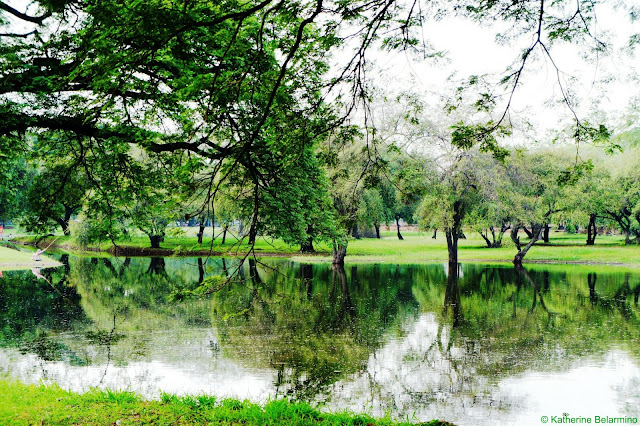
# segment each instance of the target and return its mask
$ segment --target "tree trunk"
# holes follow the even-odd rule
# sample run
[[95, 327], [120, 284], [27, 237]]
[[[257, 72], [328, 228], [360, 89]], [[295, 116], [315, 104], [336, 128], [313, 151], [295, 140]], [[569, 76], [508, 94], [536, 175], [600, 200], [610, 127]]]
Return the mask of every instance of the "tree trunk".
[[434, 228], [433, 232], [432, 239], [436, 239], [437, 235], [437, 228]]
[[65, 236], [69, 236], [70, 234], [69, 225], [69, 221], [61, 218], [55, 218], [56, 223], [62, 228], [63, 233]]
[[374, 224], [374, 226], [376, 233], [376, 238], [379, 239], [381, 238], [380, 233], [380, 225], [378, 224]]
[[126, 270], [130, 265], [131, 261], [131, 259], [130, 257], [126, 257], [122, 265], [118, 275], [120, 276], [118, 277], [122, 277]]
[[333, 256], [332, 263], [336, 265], [344, 265], [344, 259], [346, 255], [347, 248], [347, 244], [338, 243], [334, 241], [333, 246]]
[[225, 226], [223, 229], [223, 235], [221, 244], [224, 245], [226, 240], [226, 237], [228, 226]]
[[315, 251], [314, 247], [313, 246], [313, 239], [310, 235], [307, 240], [302, 242], [300, 248], [299, 252], [302, 253], [314, 253]]
[[204, 236], [204, 222], [202, 221], [200, 221], [200, 225], [198, 228], [198, 244], [202, 244], [202, 239]]
[[311, 253], [315, 252], [313, 245], [313, 238], [311, 234], [313, 233], [313, 227], [310, 225], [308, 225], [306, 231], [307, 236], [308, 236], [307, 240], [303, 241], [300, 248], [300, 253]]
[[73, 213], [73, 208], [72, 208], [68, 206], [64, 205], [65, 210], [62, 228], [63, 228], [63, 232], [65, 236], [69, 236], [70, 234], [69, 224], [70, 222], [71, 216]]
[[[503, 224], [497, 234], [496, 230], [493, 226], [489, 226], [488, 231], [478, 231], [485, 241], [488, 248], [497, 248], [501, 247], [503, 235], [509, 227], [507, 225]], [[491, 239], [489, 239], [489, 230], [491, 233]]]
[[458, 242], [458, 233], [452, 229], [446, 228], [445, 233], [447, 242], [448, 254], [448, 261], [450, 269], [453, 265], [457, 265], [458, 259], [458, 248], [457, 250]]
[[334, 324], [334, 328], [341, 329], [350, 323], [355, 314], [355, 307], [351, 299], [346, 272], [342, 264], [335, 264], [331, 267], [333, 271], [332, 276], [332, 290], [331, 299], [335, 298], [335, 290], [338, 286], [341, 297], [340, 298], [340, 306], [337, 317]]
[[505, 232], [510, 229], [511, 225], [503, 223], [497, 236], [498, 237], [494, 237], [494, 247], [497, 248], [501, 247], [502, 242], [504, 235]]
[[548, 224], [545, 224], [544, 229], [543, 236], [543, 240], [545, 243], [549, 243], [549, 236], [550, 228]]
[[532, 226], [532, 231], [530, 231], [524, 226], [522, 226], [523, 231], [526, 233], [529, 239], [533, 238], [533, 224]]
[[249, 260], [249, 268], [251, 279], [255, 287], [262, 284], [263, 283], [257, 269], [257, 264], [255, 259], [250, 257], [248, 260]]
[[445, 232], [448, 250], [448, 260], [450, 270], [455, 265], [456, 270], [457, 272], [458, 254], [458, 240], [461, 234], [462, 204], [460, 201], [456, 201], [453, 205], [454, 214], [453, 215], [453, 228], [445, 228]]
[[160, 241], [161, 243], [164, 239], [162, 235], [149, 235], [150, 243], [151, 244], [151, 248], [160, 248]]
[[516, 267], [521, 267], [523, 258], [524, 258], [531, 247], [541, 238], [543, 233], [544, 227], [540, 225], [532, 225], [533, 237], [525, 247], [521, 250], [519, 242], [517, 244], [519, 252], [514, 256], [513, 262]]
[[73, 212], [73, 210], [70, 206], [63, 205], [65, 210], [63, 218], [56, 218], [54, 219], [62, 229], [63, 233], [65, 236], [69, 236], [70, 234], [69, 224], [71, 216]]
[[478, 231], [478, 232], [484, 240], [487, 246], [487, 248], [492, 248], [492, 243], [489, 239], [487, 235], [482, 231]]
[[586, 245], [594, 245], [596, 236], [597, 236], [596, 219], [597, 218], [595, 214], [590, 214], [589, 223], [587, 229], [587, 240]]
[[356, 239], [360, 239], [361, 237], [359, 231], [357, 223], [352, 229], [352, 236]]
[[399, 221], [400, 217], [397, 213], [395, 216], [395, 218], [397, 229], [397, 235], [399, 240], [403, 240], [403, 238], [400, 231], [400, 225]]

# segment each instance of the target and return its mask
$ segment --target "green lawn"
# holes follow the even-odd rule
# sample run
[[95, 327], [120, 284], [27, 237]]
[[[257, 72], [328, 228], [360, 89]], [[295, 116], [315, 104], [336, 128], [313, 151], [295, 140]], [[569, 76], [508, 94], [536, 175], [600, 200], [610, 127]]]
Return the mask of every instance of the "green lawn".
[[[41, 424], [70, 425], [138, 425], [142, 424], [167, 425], [217, 424], [222, 425], [398, 425], [411, 423], [397, 423], [387, 419], [375, 419], [365, 415], [346, 413], [328, 414], [302, 403], [291, 403], [284, 400], [270, 401], [263, 405], [228, 399], [219, 401], [212, 397], [203, 396], [187, 397], [180, 397], [165, 395], [158, 401], [145, 401], [130, 392], [93, 391], [83, 394], [78, 394], [66, 391], [54, 386], [35, 386], [0, 380], [0, 423], [22, 425]], [[449, 425], [449, 423], [433, 421], [422, 425]]]
[[[587, 236], [580, 234], [552, 233], [549, 245], [539, 242], [529, 251], [524, 262], [539, 261], [567, 262], [610, 263], [640, 266], [640, 246], [625, 246], [623, 236], [599, 236], [596, 240], [596, 245], [589, 247], [585, 245]], [[385, 232], [381, 240], [370, 239], [354, 240], [349, 243], [347, 261], [357, 256], [359, 260], [400, 263], [410, 263], [430, 261], [447, 261], [446, 240], [441, 232], [435, 240], [431, 238], [431, 233], [405, 232], [403, 241], [398, 240], [393, 232]], [[503, 240], [503, 248], [488, 249], [479, 235], [467, 231], [467, 239], [459, 239], [459, 261], [487, 261], [510, 262], [516, 253], [516, 249], [507, 234]]]
[[[585, 246], [586, 235], [551, 232], [550, 245], [539, 242], [527, 254], [524, 262], [554, 262], [619, 264], [640, 268], [640, 246], [624, 246], [623, 236], [598, 236], [595, 246]], [[398, 240], [394, 231], [383, 231], [381, 239], [354, 239], [349, 242], [346, 262], [386, 262], [397, 263], [442, 262], [447, 260], [446, 240], [441, 232], [435, 240], [431, 238], [432, 233], [411, 231], [403, 232], [404, 240]], [[226, 244], [222, 245], [218, 229], [216, 241], [211, 242], [211, 228], [207, 228], [204, 244], [198, 246], [194, 228], [185, 228], [185, 235], [167, 236], [161, 247], [179, 254], [187, 255], [196, 252], [203, 253], [210, 249], [214, 252], [232, 255], [243, 254], [251, 247], [245, 242], [239, 245], [234, 235], [228, 235]], [[494, 262], [510, 262], [517, 251], [507, 235], [504, 236], [502, 249], [487, 249], [479, 234], [468, 231], [467, 238], [459, 241], [459, 261]], [[316, 243], [315, 247], [318, 253], [312, 256], [297, 254], [299, 246], [290, 246], [280, 240], [261, 237], [257, 240], [254, 250], [258, 253], [292, 256], [296, 260], [324, 262], [330, 260], [331, 248], [327, 243]], [[122, 246], [141, 248], [149, 247], [149, 241], [146, 236], [134, 235], [130, 239], [116, 242]], [[78, 249], [72, 237], [61, 237], [55, 242], [67, 250]], [[106, 251], [111, 247], [111, 242], [104, 241], [95, 248]], [[33, 241], [35, 237], [22, 237], [22, 241]], [[52, 238], [40, 244], [46, 246]], [[521, 240], [526, 241], [524, 234]]]

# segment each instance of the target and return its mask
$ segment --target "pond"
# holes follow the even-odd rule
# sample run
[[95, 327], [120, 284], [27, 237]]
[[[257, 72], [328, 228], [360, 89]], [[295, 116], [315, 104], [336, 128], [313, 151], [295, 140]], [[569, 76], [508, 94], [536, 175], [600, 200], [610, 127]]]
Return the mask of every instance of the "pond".
[[[6, 271], [0, 278], [0, 374], [29, 382], [53, 382], [78, 392], [94, 387], [131, 390], [150, 398], [158, 398], [162, 392], [185, 394], [201, 393], [261, 401], [273, 396], [315, 402], [331, 410], [346, 409], [413, 420], [445, 419], [458, 424], [540, 424], [540, 416], [638, 416], [640, 412], [640, 272], [609, 267], [538, 265], [519, 272], [506, 265], [461, 264], [457, 279], [441, 264], [401, 265], [365, 264], [336, 268], [326, 264], [298, 264], [287, 259], [251, 260], [188, 258], [85, 258], [61, 255], [64, 267], [39, 271]], [[214, 294], [170, 303], [172, 293], [192, 289], [208, 277], [225, 276], [238, 269], [237, 279]]]

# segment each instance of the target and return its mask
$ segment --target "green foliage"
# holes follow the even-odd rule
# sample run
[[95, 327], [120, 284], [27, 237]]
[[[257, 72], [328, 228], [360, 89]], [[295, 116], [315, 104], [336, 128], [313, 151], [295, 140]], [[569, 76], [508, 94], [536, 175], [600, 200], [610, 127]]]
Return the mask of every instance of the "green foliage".
[[485, 125], [475, 124], [477, 125], [465, 125], [462, 121], [451, 127], [453, 130], [451, 137], [451, 143], [455, 146], [463, 150], [470, 150], [473, 146], [478, 146], [481, 152], [488, 152], [493, 154], [496, 159], [503, 160], [509, 154], [508, 150], [500, 146], [494, 134], [497, 130], [502, 135], [511, 134], [508, 130], [499, 126], [492, 122], [490, 122]]
[[72, 216], [78, 213], [83, 203], [89, 183], [84, 173], [71, 165], [67, 165], [57, 162], [48, 166], [33, 179], [27, 194], [29, 206], [29, 211], [22, 223], [27, 230], [42, 234], [50, 231], [59, 225], [65, 234], [69, 233], [69, 222]]
[[[26, 212], [28, 208], [28, 204], [26, 194], [34, 176], [34, 172], [28, 165], [24, 157], [20, 155], [13, 157], [0, 158], [0, 201], [0, 224], [8, 220], [15, 220], [21, 218]], [[0, 148], [1, 153], [3, 148]]]

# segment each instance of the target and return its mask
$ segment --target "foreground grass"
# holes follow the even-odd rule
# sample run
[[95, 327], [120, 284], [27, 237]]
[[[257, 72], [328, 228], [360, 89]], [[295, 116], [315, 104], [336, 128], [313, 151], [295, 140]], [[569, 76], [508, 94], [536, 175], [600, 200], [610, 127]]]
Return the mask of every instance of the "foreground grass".
[[[394, 422], [389, 419], [376, 419], [363, 415], [349, 413], [331, 414], [323, 413], [305, 403], [291, 403], [284, 400], [274, 400], [261, 405], [229, 399], [221, 400], [206, 396], [190, 397], [178, 397], [165, 394], [160, 401], [145, 401], [131, 392], [92, 391], [84, 394], [78, 394], [66, 391], [54, 386], [36, 386], [0, 380], [0, 424], [105, 425], [109, 424], [130, 425], [144, 424], [165, 425], [212, 424], [221, 425], [393, 425], [412, 424]], [[450, 425], [445, 422], [431, 421], [422, 425]]]
[[[537, 243], [526, 256], [525, 262], [594, 263], [624, 265], [640, 269], [640, 246], [624, 246], [623, 236], [598, 236], [595, 246], [585, 246], [586, 235], [580, 234], [568, 234], [561, 232], [552, 232], [549, 244]], [[446, 262], [448, 255], [444, 235], [439, 233], [437, 239], [431, 239], [431, 233], [414, 232], [403, 232], [404, 240], [399, 241], [393, 231], [382, 232], [382, 239], [362, 239], [349, 241], [346, 263], [371, 262], [406, 263], [437, 262]], [[209, 233], [203, 244], [198, 244], [193, 229], [181, 236], [167, 236], [161, 247], [171, 253], [184, 255], [205, 253], [209, 251], [226, 255], [241, 255], [251, 248], [248, 244], [237, 241], [232, 235], [228, 235], [226, 244], [222, 245], [220, 236], [211, 242], [210, 228], [206, 228]], [[510, 262], [517, 251], [507, 234], [503, 241], [503, 247], [496, 249], [486, 248], [483, 240], [475, 233], [468, 231], [467, 238], [459, 240], [459, 260], [463, 262]], [[299, 246], [290, 246], [280, 240], [268, 238], [258, 238], [254, 249], [257, 254], [292, 256], [294, 260], [324, 262], [330, 260], [331, 248], [326, 244], [314, 244], [318, 253], [312, 256], [298, 255]], [[118, 242], [119, 245], [143, 249], [149, 246], [148, 238], [141, 236], [134, 236], [127, 240]], [[72, 237], [58, 237], [56, 244], [67, 250], [77, 248]], [[104, 242], [94, 248], [98, 250], [107, 251], [112, 247], [110, 242]], [[23, 237], [21, 241], [33, 243], [36, 237]], [[40, 244], [45, 247], [52, 238]], [[520, 238], [523, 242], [527, 241], [523, 233]]]

